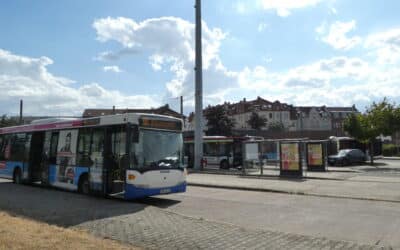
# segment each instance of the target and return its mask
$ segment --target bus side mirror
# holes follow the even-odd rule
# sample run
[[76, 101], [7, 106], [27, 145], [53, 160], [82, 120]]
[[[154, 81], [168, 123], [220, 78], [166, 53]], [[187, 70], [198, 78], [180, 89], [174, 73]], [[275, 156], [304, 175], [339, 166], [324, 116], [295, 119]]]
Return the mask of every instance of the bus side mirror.
[[132, 143], [138, 143], [139, 141], [139, 132], [138, 125], [132, 125], [131, 133]]

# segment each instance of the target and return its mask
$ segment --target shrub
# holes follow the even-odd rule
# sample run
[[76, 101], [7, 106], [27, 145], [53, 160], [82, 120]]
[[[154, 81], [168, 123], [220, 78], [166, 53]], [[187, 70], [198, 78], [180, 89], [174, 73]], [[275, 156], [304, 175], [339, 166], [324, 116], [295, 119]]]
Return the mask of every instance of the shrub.
[[383, 156], [394, 156], [399, 154], [399, 149], [396, 145], [392, 144], [384, 144], [382, 148], [382, 152]]

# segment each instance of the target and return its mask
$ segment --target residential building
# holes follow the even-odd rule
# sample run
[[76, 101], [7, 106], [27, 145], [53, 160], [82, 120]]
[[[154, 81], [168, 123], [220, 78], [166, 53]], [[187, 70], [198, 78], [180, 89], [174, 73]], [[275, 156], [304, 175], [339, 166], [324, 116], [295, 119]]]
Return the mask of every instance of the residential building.
[[355, 113], [360, 113], [356, 108], [354, 104], [353, 106], [349, 107], [328, 107], [326, 108], [331, 115], [332, 125], [332, 129], [333, 135], [338, 136], [344, 136], [346, 135], [344, 131], [344, 122], [345, 120], [350, 114]]
[[250, 127], [248, 123], [249, 118], [253, 112], [257, 113], [259, 116], [263, 117], [267, 119], [266, 126], [262, 129], [268, 129], [269, 125], [276, 123], [281, 123], [285, 129], [290, 130], [296, 130], [296, 121], [295, 110], [293, 106], [285, 103], [280, 103], [279, 101], [271, 102], [260, 97], [256, 99], [251, 101], [246, 101], [245, 97], [241, 102], [231, 104], [229, 103], [224, 104], [227, 108], [229, 116], [235, 120], [235, 129], [249, 129]]
[[[341, 136], [345, 135], [343, 128], [344, 121], [348, 115], [355, 112], [358, 113], [358, 111], [354, 105], [351, 107], [338, 107], [316, 106], [295, 106], [277, 101], [272, 102], [257, 96], [257, 99], [248, 101], [245, 98], [237, 103], [231, 103], [227, 102], [219, 105], [224, 107], [229, 117], [235, 121], [235, 130], [249, 130], [251, 129], [248, 122], [252, 113], [255, 112], [259, 115], [267, 119], [266, 126], [261, 130], [268, 130], [269, 125], [279, 123], [283, 125], [285, 131], [291, 132], [302, 131], [328, 131], [332, 135]], [[192, 130], [194, 127], [193, 113], [191, 113], [188, 118], [187, 130]], [[203, 121], [206, 129], [207, 120], [203, 115]], [[204, 116], [208, 111], [210, 106], [203, 110]]]
[[325, 106], [320, 107], [314, 106], [297, 106], [296, 109], [297, 120], [296, 121], [296, 131], [326, 131], [331, 130], [332, 126], [331, 115]]

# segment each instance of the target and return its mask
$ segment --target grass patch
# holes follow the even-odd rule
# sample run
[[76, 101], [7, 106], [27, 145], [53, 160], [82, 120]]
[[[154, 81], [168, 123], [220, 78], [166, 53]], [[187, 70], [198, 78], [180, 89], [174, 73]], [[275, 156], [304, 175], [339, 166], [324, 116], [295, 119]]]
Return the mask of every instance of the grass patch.
[[97, 250], [104, 249], [139, 249], [137, 248], [131, 247], [109, 239], [97, 238], [87, 233], [87, 232], [64, 228], [40, 222], [25, 218], [16, 217], [4, 212], [0, 212], [0, 249], [93, 249]]

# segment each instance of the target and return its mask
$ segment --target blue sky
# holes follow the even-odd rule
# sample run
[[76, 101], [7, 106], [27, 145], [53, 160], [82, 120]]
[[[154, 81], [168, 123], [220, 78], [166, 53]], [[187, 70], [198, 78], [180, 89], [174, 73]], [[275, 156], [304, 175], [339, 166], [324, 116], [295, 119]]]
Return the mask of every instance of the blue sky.
[[[0, 2], [0, 113], [13, 114], [18, 113], [18, 100], [24, 98], [27, 114], [79, 115], [85, 108], [102, 108], [114, 105], [118, 108], [155, 107], [168, 103], [178, 110], [178, 101], [175, 97], [183, 95], [185, 100], [185, 114], [193, 110], [194, 1], [183, 0], [115, 1], [96, 0], [79, 1], [75, 0], [63, 1], [38, 0], [32, 1], [15, 0]], [[205, 105], [261, 96], [272, 101], [278, 100], [297, 105], [331, 105], [339, 106], [355, 104], [361, 110], [370, 103], [388, 96], [390, 100], [400, 103], [400, 32], [399, 1], [361, 1], [333, 0], [221, 0], [215, 1], [203, 0], [204, 101]]]

